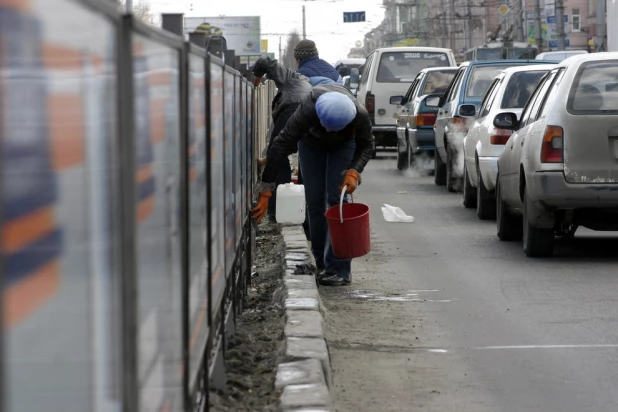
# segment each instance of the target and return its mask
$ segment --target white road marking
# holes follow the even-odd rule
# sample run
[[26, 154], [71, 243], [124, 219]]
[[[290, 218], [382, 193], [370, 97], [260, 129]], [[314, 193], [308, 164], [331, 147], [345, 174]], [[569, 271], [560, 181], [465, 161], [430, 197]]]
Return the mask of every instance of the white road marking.
[[496, 350], [505, 349], [571, 349], [594, 348], [618, 348], [618, 344], [568, 344], [564, 345], [522, 345], [500, 346], [490, 346], [476, 347], [472, 348], [478, 350], [483, 349]]

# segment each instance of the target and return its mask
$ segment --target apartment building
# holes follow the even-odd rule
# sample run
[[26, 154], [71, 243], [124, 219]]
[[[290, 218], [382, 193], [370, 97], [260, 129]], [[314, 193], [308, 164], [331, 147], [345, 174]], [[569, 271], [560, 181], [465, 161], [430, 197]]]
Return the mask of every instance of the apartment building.
[[[508, 34], [516, 41], [536, 43], [535, 16], [535, 0], [383, 0], [385, 16], [381, 24], [366, 35], [362, 49], [354, 52], [369, 54], [374, 48], [398, 45], [419, 45], [450, 48], [460, 55], [467, 49], [486, 43], [488, 38], [488, 33]], [[597, 46], [595, 40], [597, 32], [597, 8], [598, 0], [562, 0], [565, 19], [565, 41], [567, 49], [585, 49], [596, 52]], [[555, 20], [556, 0], [540, 0], [543, 38], [542, 47], [543, 51], [557, 49], [557, 27]], [[605, 19], [604, 1], [600, 15]]]

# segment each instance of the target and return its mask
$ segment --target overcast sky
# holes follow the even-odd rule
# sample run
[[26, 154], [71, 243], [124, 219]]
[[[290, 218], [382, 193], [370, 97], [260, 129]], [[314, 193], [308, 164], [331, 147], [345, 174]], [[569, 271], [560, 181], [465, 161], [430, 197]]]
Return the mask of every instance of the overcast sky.
[[[143, 2], [149, 3], [155, 14], [170, 12], [183, 13], [189, 17], [238, 16], [261, 16], [262, 38], [269, 39], [269, 51], [278, 56], [279, 36], [284, 47], [287, 35], [291, 30], [296, 29], [302, 36], [302, 5], [306, 5], [306, 24], [307, 38], [315, 41], [321, 57], [332, 63], [341, 58], [346, 58], [350, 48], [355, 47], [355, 42], [363, 40], [364, 34], [381, 23], [384, 13], [381, 0], [316, 0], [312, 1], [294, 0], [147, 0], [134, 0], [134, 3]], [[363, 23], [343, 23], [343, 11], [365, 11], [367, 21]]]

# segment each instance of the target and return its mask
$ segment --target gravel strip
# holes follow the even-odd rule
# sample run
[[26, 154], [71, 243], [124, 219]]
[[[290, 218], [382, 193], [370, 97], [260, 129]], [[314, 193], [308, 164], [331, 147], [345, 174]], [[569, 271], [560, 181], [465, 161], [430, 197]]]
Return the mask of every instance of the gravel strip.
[[254, 262], [257, 272], [252, 279], [252, 284], [249, 290], [247, 310], [236, 320], [236, 344], [225, 352], [227, 383], [224, 393], [210, 392], [210, 411], [276, 411], [281, 394], [275, 387], [276, 368], [284, 349], [283, 335], [285, 323], [285, 316], [283, 308], [275, 298], [276, 291], [281, 293], [283, 270], [283, 240], [277, 225], [265, 220], [259, 225], [256, 240], [256, 251]]

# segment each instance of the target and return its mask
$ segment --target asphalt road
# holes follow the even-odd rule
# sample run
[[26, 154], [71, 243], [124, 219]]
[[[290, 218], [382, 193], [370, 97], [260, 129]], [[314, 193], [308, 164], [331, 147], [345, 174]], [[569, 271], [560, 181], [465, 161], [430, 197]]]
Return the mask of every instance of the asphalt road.
[[[463, 208], [461, 194], [451, 194], [433, 184], [433, 177], [414, 176], [396, 171], [394, 153], [379, 152], [379, 157], [368, 164], [355, 200], [371, 206], [372, 252], [353, 263], [353, 283], [346, 287], [320, 289], [326, 308], [327, 337], [332, 357], [337, 411], [434, 411], [438, 412], [531, 411], [547, 412], [618, 411], [618, 234], [579, 230], [572, 242], [559, 242], [554, 258], [530, 259], [523, 255], [521, 242], [500, 242], [496, 236], [495, 222], [480, 222], [473, 211]], [[381, 212], [382, 203], [400, 207], [416, 220], [412, 223], [386, 223]]]

